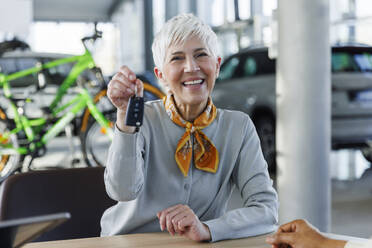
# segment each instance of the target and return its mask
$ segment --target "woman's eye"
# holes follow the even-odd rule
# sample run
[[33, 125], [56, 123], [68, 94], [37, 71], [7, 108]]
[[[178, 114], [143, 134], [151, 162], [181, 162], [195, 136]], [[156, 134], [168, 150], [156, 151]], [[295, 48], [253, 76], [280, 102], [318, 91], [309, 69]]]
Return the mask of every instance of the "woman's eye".
[[198, 55], [195, 57], [201, 57], [208, 56], [208, 54], [203, 52], [203, 53], [196, 54]]
[[176, 57], [172, 57], [171, 60], [172, 61], [180, 60], [183, 58], [179, 56], [174, 56]]

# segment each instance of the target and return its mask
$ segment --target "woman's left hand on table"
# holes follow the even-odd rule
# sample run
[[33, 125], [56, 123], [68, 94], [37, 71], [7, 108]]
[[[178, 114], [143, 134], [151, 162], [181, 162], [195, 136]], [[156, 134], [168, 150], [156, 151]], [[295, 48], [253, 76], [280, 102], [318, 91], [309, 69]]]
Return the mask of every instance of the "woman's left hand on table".
[[162, 231], [166, 229], [171, 235], [178, 234], [186, 237], [193, 240], [198, 241], [211, 240], [211, 235], [208, 226], [201, 222], [190, 207], [186, 205], [179, 204], [163, 210], [157, 213], [157, 216], [159, 220], [160, 227]]

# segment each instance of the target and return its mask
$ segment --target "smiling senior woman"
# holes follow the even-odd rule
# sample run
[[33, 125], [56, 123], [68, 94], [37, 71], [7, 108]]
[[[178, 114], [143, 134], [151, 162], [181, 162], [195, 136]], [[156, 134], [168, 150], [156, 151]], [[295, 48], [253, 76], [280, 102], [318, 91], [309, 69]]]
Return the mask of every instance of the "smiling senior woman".
[[[130, 233], [168, 231], [171, 235], [180, 234], [197, 241], [214, 241], [252, 236], [274, 231], [277, 220], [278, 203], [277, 196], [267, 171], [267, 165], [261, 152], [259, 140], [252, 122], [246, 114], [240, 112], [217, 109], [213, 104], [210, 96], [220, 69], [221, 58], [217, 56], [217, 37], [210, 27], [191, 14], [183, 14], [170, 19], [155, 37], [152, 48], [155, 64], [154, 72], [159, 80], [170, 91], [164, 99], [145, 103], [144, 124], [137, 133], [133, 127], [125, 126], [124, 120], [128, 100], [134, 93], [136, 88], [140, 95], [143, 91], [143, 84], [128, 67], [123, 66], [108, 84], [108, 96], [117, 109], [117, 120], [113, 142], [110, 147], [105, 176], [106, 189], [110, 197], [119, 202], [105, 211], [101, 220], [102, 236]], [[244, 207], [226, 212], [227, 203], [235, 186], [238, 188], [244, 201]]]

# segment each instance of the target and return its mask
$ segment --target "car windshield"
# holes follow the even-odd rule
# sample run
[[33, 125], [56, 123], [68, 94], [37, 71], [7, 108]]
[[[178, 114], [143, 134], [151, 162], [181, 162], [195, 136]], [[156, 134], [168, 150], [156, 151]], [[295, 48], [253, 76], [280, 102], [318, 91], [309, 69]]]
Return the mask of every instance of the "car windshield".
[[372, 54], [368, 53], [356, 53], [338, 52], [334, 52], [332, 55], [332, 71], [335, 72], [372, 72]]
[[[275, 74], [275, 60], [270, 59], [268, 56], [267, 51], [258, 51], [252, 52], [244, 54], [239, 54], [229, 58], [226, 62], [222, 64], [220, 71], [219, 80], [225, 80], [244, 77], [264, 75], [271, 74]], [[332, 55], [331, 60], [333, 73], [348, 72], [372, 72], [372, 50], [359, 47], [343, 48], [344, 47], [332, 49]]]
[[239, 59], [237, 57], [233, 57], [221, 66], [219, 77], [220, 80], [223, 80], [232, 78], [237, 67], [239, 63]]

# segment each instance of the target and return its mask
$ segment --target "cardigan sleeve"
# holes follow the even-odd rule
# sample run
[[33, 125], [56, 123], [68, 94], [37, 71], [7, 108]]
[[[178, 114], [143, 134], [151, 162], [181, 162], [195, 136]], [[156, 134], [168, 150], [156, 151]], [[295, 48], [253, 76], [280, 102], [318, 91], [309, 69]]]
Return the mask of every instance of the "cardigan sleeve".
[[114, 200], [119, 201], [128, 201], [136, 199], [143, 187], [144, 181], [144, 161], [143, 157], [144, 151], [144, 139], [140, 131], [131, 135], [120, 131], [115, 126], [114, 137], [109, 149], [107, 163], [104, 175], [104, 180], [107, 194]]
[[277, 227], [278, 217], [278, 199], [277, 194], [272, 185], [272, 181], [269, 176], [267, 168], [267, 164], [263, 156], [260, 146], [260, 142], [252, 121], [248, 118], [245, 129], [245, 136], [235, 166], [232, 177], [235, 184], [240, 192], [244, 202], [244, 207], [229, 211], [219, 218], [203, 222], [209, 227], [213, 242], [218, 240], [239, 238], [259, 235], [275, 231]]
[[344, 248], [368, 248], [372, 247], [372, 238], [370, 239], [365, 243], [363, 245], [362, 243], [358, 243], [350, 241], [347, 242]]

